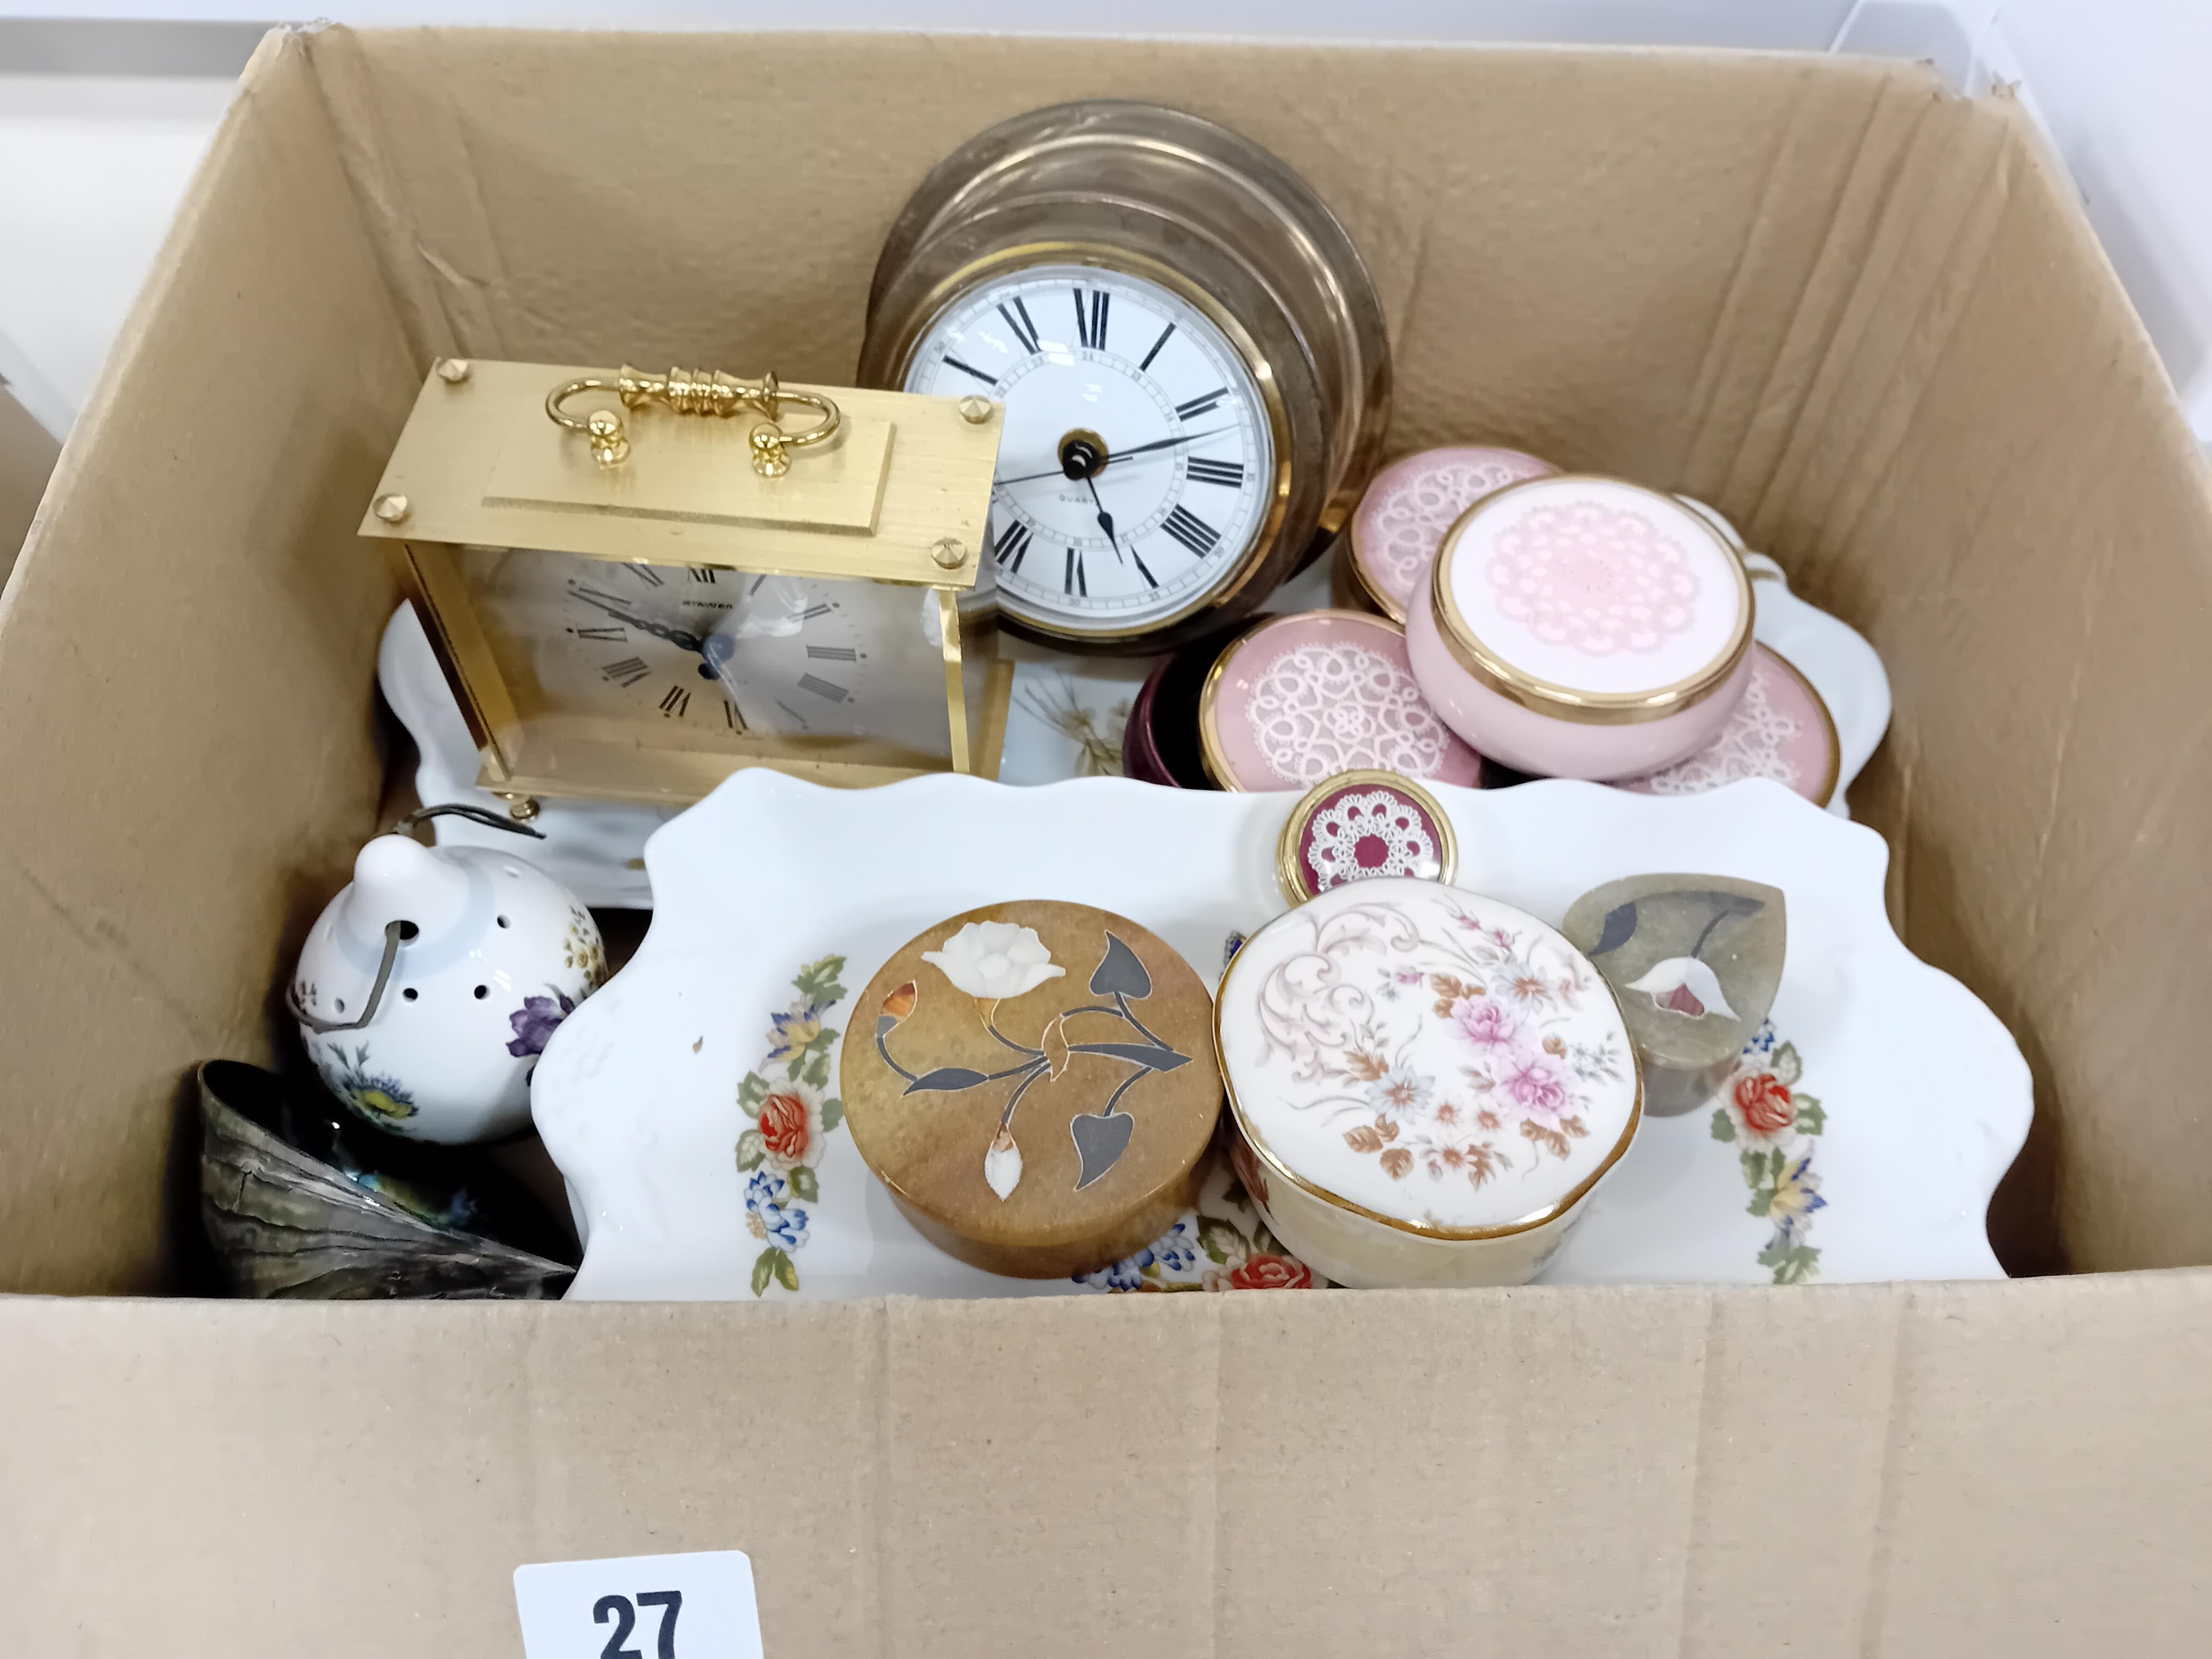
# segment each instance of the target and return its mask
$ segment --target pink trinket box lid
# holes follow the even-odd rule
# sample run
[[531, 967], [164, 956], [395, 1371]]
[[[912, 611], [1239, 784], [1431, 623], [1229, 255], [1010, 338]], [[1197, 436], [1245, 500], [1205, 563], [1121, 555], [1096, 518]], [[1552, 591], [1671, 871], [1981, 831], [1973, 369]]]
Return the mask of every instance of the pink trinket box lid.
[[1526, 708], [1584, 724], [1639, 724], [1689, 708], [1726, 686], [1751, 647], [1754, 600], [1742, 560], [1704, 517], [1669, 495], [1618, 479], [1567, 474], [1507, 486], [1469, 509], [1449, 532], [1431, 572], [1431, 599], [1439, 634], [1453, 660], [1478, 683]]
[[1383, 468], [1370, 482], [1348, 526], [1348, 574], [1375, 607], [1401, 624], [1407, 618], [1414, 592], [1428, 576], [1431, 562], [1447, 532], [1468, 508], [1492, 492], [1519, 481], [1555, 474], [1558, 469], [1540, 459], [1514, 449], [1481, 446], [1451, 446], [1415, 452]]
[[1241, 635], [1222, 653], [1209, 676], [1200, 706], [1200, 732], [1206, 768], [1215, 782], [1229, 791], [1303, 789], [1342, 771], [1376, 769], [1474, 787], [1480, 781], [1481, 757], [1444, 724], [1424, 697], [1408, 662], [1403, 629], [1387, 619], [1356, 611], [1320, 611], [1271, 618]]

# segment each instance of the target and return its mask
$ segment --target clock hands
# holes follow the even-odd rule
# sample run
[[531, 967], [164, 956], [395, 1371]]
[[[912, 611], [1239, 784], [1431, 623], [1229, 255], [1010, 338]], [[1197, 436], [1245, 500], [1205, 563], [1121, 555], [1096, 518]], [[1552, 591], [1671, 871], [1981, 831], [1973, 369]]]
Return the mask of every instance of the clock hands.
[[[1184, 443], [1194, 442], [1234, 428], [1220, 428], [1205, 432], [1182, 434], [1145, 444], [1109, 455], [1100, 465], [1101, 470], [1137, 456], [1172, 447]], [[1003, 478], [996, 481], [1000, 485], [1009, 486], [1050, 477], [1066, 477], [1067, 473], [1064, 464], [1048, 470], [1011, 478]]]
[[598, 591], [575, 584], [571, 589], [574, 595], [622, 623], [672, 643], [684, 650], [704, 655], [707, 645], [696, 635], [653, 620], [636, 616], [599, 594]]
[[1122, 556], [1115, 534], [1113, 516], [1104, 508], [1096, 487], [1095, 479], [1086, 473], [1085, 479], [1097, 508], [1097, 520], [1115, 553], [1117, 562], [1122, 562]]

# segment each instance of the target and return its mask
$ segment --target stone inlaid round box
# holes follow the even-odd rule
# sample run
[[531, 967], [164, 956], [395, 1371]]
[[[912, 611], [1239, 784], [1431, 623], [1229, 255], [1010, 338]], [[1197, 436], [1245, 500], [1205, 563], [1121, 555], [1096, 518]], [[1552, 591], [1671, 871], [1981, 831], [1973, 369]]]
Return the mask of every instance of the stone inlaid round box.
[[1285, 896], [1294, 906], [1351, 881], [1405, 876], [1449, 883], [1456, 872], [1457, 847], [1451, 820], [1434, 797], [1408, 779], [1389, 771], [1362, 769], [1338, 775], [1318, 784], [1297, 804], [1286, 821], [1278, 845], [1278, 877]]
[[1642, 1118], [1640, 1075], [1621, 1007], [1606, 978], [1558, 932], [1525, 912], [1463, 890], [1409, 878], [1383, 878], [1338, 886], [1260, 929], [1234, 957], [1218, 992], [1215, 1033], [1236, 1130], [1238, 1170], [1270, 1226], [1296, 1255], [1335, 1282], [1357, 1287], [1522, 1284], [1542, 1267], [1633, 1139]]
[[1157, 1237], [1194, 1203], [1196, 1168], [1214, 1132], [1223, 1094], [1212, 1042], [1212, 1000], [1203, 981], [1175, 950], [1130, 920], [1076, 903], [1032, 900], [975, 909], [932, 927], [895, 952], [863, 992], [842, 1042], [840, 1073], [845, 1116], [857, 1149], [909, 1220], [939, 1249], [984, 1270], [1029, 1279], [1087, 1273], [1127, 1256]]
[[1840, 745], [1836, 725], [1824, 700], [1808, 678], [1784, 658], [1763, 644], [1753, 644], [1751, 676], [1744, 695], [1717, 735], [1698, 752], [1656, 773], [1621, 781], [1620, 787], [1644, 793], [1668, 795], [1698, 793], [1748, 778], [1766, 778], [1779, 782], [1820, 806], [1826, 806], [1835, 793], [1840, 770]]
[[1556, 474], [1553, 465], [1516, 449], [1481, 446], [1452, 446], [1417, 452], [1388, 465], [1371, 481], [1351, 520], [1340, 551], [1340, 569], [1368, 606], [1403, 624], [1446, 532], [1466, 510], [1493, 492], [1519, 481]]
[[1480, 758], [1431, 708], [1408, 661], [1404, 630], [1386, 618], [1350, 611], [1318, 611], [1271, 618], [1239, 636], [1224, 650], [1208, 678], [1200, 707], [1200, 736], [1206, 770], [1219, 787], [1241, 791], [1304, 789], [1334, 774], [1358, 769], [1379, 769], [1473, 787], [1480, 776]]
[[1704, 518], [1670, 496], [1616, 479], [1567, 475], [1514, 483], [1477, 503], [1449, 532], [1407, 624], [1411, 666], [1435, 712], [1480, 752], [1530, 774], [1603, 781], [1656, 772], [1697, 751], [1720, 733], [1752, 678], [1753, 596], [1741, 559]]

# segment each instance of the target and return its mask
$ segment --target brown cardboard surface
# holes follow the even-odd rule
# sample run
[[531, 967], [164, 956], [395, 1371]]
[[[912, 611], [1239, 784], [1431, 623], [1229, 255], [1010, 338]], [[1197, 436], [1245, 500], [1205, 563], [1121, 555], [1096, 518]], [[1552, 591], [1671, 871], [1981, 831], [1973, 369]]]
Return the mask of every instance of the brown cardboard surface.
[[0, 587], [3, 587], [45, 490], [58, 454], [60, 446], [8, 391], [4, 381], [0, 381]]
[[215, 1054], [261, 1054], [272, 988], [371, 823], [380, 775], [371, 717], [374, 649], [392, 597], [381, 562], [353, 544], [357, 518], [418, 383], [335, 161], [319, 95], [305, 74], [252, 71], [224, 124], [57, 472], [52, 498], [0, 605], [0, 888], [13, 957], [0, 1056], [8, 1083], [7, 1156], [0, 1160], [0, 1288], [143, 1290], [162, 1282], [164, 1179], [186, 1068]]
[[507, 1573], [523, 1561], [730, 1546], [753, 1553], [771, 1653], [2057, 1652], [2201, 1641], [2212, 1273], [2112, 1271], [2212, 1263], [2212, 1188], [2192, 1018], [2210, 992], [2206, 636], [2212, 492], [2144, 339], [2057, 172], [2015, 108], [1955, 100], [1914, 66], [1751, 56], [854, 36], [641, 36], [325, 30], [273, 35], [254, 62], [0, 603], [0, 1286], [121, 1293], [166, 1280], [165, 1175], [193, 1155], [171, 1127], [191, 1061], [268, 1053], [270, 988], [374, 819], [382, 781], [369, 684], [391, 590], [353, 528], [432, 354], [691, 363], [832, 381], [850, 371], [876, 240], [930, 163], [991, 120], [1060, 97], [1162, 98], [1230, 123], [1288, 159], [1342, 215], [1373, 265], [1400, 355], [1395, 447], [1486, 439], [1708, 495], [1883, 650], [1898, 690], [1897, 724], [1853, 804], [1892, 839], [1894, 904], [1908, 942], [1992, 1002], [2035, 1066], [2039, 1126], [1996, 1218], [2011, 1261], [2100, 1271], [2033, 1283], [1714, 1292], [1683, 1289], [787, 1306], [286, 1307], [106, 1300], [0, 1300], [0, 1544], [18, 1615], [93, 1652], [514, 1648]]
[[2212, 1456], [2200, 1381], [2212, 1358], [2212, 1280], [2197, 1273], [1991, 1285], [1710, 1292], [1692, 1289], [1297, 1294], [751, 1306], [349, 1306], [76, 1301], [0, 1303], [0, 1396], [12, 1500], [0, 1519], [16, 1608], [87, 1653], [313, 1651], [340, 1659], [429, 1644], [460, 1654], [515, 1652], [509, 1572], [523, 1562], [735, 1547], [752, 1556], [769, 1654], [1297, 1655], [1522, 1652], [1696, 1655], [2188, 1652], [2202, 1630], [2201, 1542], [2212, 1527]]

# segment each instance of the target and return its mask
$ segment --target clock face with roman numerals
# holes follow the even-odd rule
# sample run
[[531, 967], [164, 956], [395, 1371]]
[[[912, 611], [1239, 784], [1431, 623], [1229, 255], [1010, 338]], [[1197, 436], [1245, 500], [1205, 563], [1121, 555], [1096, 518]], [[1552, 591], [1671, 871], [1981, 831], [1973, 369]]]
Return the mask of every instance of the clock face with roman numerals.
[[866, 737], [930, 757], [949, 748], [933, 593], [863, 582], [815, 580], [705, 567], [641, 565], [541, 550], [467, 549], [461, 568], [505, 682], [538, 714], [583, 723], [599, 733], [647, 720], [657, 738], [682, 748], [738, 747], [760, 738]]
[[1257, 380], [1241, 353], [1204, 313], [1165, 285], [1089, 264], [1021, 267], [964, 290], [926, 331], [911, 360], [904, 390], [951, 398], [980, 392], [1004, 400], [1006, 414], [989, 520], [988, 555], [1003, 611], [1050, 634], [1107, 639], [1155, 629], [1204, 605], [1240, 576], [1267, 525], [1277, 473], [1273, 428]]

